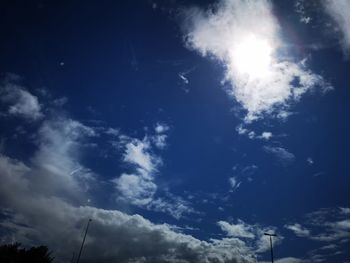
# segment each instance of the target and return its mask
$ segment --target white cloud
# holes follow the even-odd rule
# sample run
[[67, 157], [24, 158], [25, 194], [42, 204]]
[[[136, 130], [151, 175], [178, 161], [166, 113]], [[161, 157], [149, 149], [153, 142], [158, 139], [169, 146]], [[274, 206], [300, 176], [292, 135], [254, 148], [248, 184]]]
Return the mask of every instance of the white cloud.
[[273, 136], [272, 132], [265, 131], [263, 132], [259, 135], [254, 131], [250, 130], [241, 124], [236, 127], [236, 130], [239, 135], [245, 135], [250, 139], [258, 139], [267, 141], [271, 139]]
[[297, 0], [295, 3], [295, 9], [298, 14], [299, 14], [300, 18], [300, 22], [302, 23], [309, 24], [312, 20], [312, 18], [305, 13], [307, 13], [305, 9], [304, 2], [304, 0]]
[[202, 56], [210, 56], [216, 58], [224, 64], [226, 72], [226, 79], [231, 85], [229, 92], [243, 107], [247, 113], [245, 118], [246, 122], [250, 122], [267, 114], [278, 113], [285, 110], [291, 102], [299, 100], [303, 94], [316, 86], [320, 86], [325, 89], [329, 88], [321, 76], [313, 73], [305, 67], [304, 60], [297, 64], [290, 59], [278, 57], [278, 53], [284, 46], [279, 36], [280, 28], [277, 20], [272, 13], [271, 2], [266, 0], [257, 1], [229, 0], [221, 0], [215, 8], [206, 12], [193, 8], [185, 13], [187, 19], [185, 23], [185, 40], [188, 47], [200, 52]]
[[153, 200], [148, 204], [147, 208], [154, 211], [161, 212], [171, 215], [173, 217], [178, 220], [184, 216], [184, 215], [191, 214], [200, 214], [192, 208], [191, 207], [189, 202], [178, 196], [168, 194], [166, 198], [157, 198]]
[[[264, 227], [257, 225], [252, 225], [248, 224], [243, 221], [238, 219], [236, 224], [229, 223], [225, 221], [220, 221], [217, 223], [221, 230], [225, 232], [228, 236], [233, 237], [248, 239], [249, 246], [257, 253], [262, 253], [270, 249], [270, 245], [269, 240], [264, 234], [265, 232], [274, 233], [277, 231], [274, 227]], [[277, 235], [274, 239], [274, 245], [280, 245], [283, 239], [283, 236]]]
[[[142, 141], [136, 138], [131, 138], [122, 134], [119, 135], [123, 151], [123, 162], [131, 165], [132, 173], [124, 173], [112, 180], [119, 194], [117, 200], [121, 201], [150, 210], [154, 211], [167, 213], [178, 220], [186, 214], [196, 213], [196, 211], [190, 207], [190, 204], [181, 198], [159, 188], [156, 183], [156, 176], [158, 172], [158, 168], [162, 165], [162, 160], [160, 156], [154, 153], [154, 148], [163, 149], [166, 145], [165, 140], [167, 135], [164, 133], [169, 130], [169, 126], [163, 123], [157, 123], [154, 130], [155, 134], [147, 134]], [[156, 195], [159, 190], [165, 191], [165, 196], [161, 197]]]
[[307, 158], [307, 162], [309, 165], [313, 165], [314, 163], [313, 159], [310, 157]]
[[[0, 203], [2, 208], [8, 208], [7, 217], [1, 219], [1, 227], [7, 230], [8, 236], [3, 237], [4, 241], [13, 239], [24, 244], [42, 243], [54, 250], [55, 261], [59, 263], [69, 261], [73, 251], [78, 251], [81, 240], [81, 232], [88, 218], [93, 218], [85, 247], [83, 257], [86, 262], [143, 262], [147, 263], [168, 262], [181, 262], [185, 263], [196, 262], [253, 262], [251, 256], [253, 252], [240, 240], [235, 238], [213, 239], [209, 241], [203, 241], [175, 231], [176, 227], [172, 227], [165, 224], [155, 224], [138, 215], [129, 215], [116, 210], [106, 210], [94, 207], [73, 205], [74, 201], [68, 197], [58, 197], [55, 192], [42, 191], [38, 189], [33, 192], [34, 183], [28, 174], [34, 168], [26, 165], [19, 161], [0, 155], [1, 180], [0, 191]], [[76, 178], [77, 182], [81, 179]]]
[[169, 136], [165, 133], [170, 129], [170, 127], [163, 123], [157, 123], [155, 127], [155, 135], [151, 136], [151, 139], [157, 148], [162, 149], [164, 149], [167, 145], [166, 141], [168, 137]]
[[238, 220], [238, 223], [236, 224], [231, 224], [227, 222], [223, 221], [219, 221], [218, 224], [223, 231], [227, 233], [228, 236], [237, 237], [249, 238], [251, 239], [255, 238], [255, 234], [253, 232], [254, 230], [252, 226], [245, 224], [242, 220]]
[[28, 120], [37, 120], [42, 118], [43, 114], [41, 110], [41, 106], [39, 103], [38, 98], [30, 93], [24, 88], [16, 84], [10, 78], [10, 82], [6, 81], [0, 85], [0, 101], [7, 105], [7, 115], [19, 116], [24, 118]]
[[117, 178], [113, 179], [112, 181], [121, 195], [118, 199], [123, 199], [135, 205], [145, 205], [151, 202], [158, 186], [154, 183], [155, 177], [155, 173], [158, 167], [163, 161], [157, 156], [151, 153], [151, 147], [149, 139], [146, 136], [142, 141], [138, 139], [130, 139], [125, 145], [123, 157], [124, 162], [135, 166], [134, 173], [130, 174], [124, 173]]
[[109, 127], [105, 132], [106, 134], [114, 136], [118, 136], [120, 135], [120, 131], [117, 129]]
[[286, 227], [293, 231], [300, 237], [305, 237], [315, 241], [330, 242], [331, 244], [340, 246], [342, 242], [350, 239], [350, 219], [349, 214], [343, 213], [343, 210], [340, 208], [336, 208], [328, 209], [324, 208], [306, 215], [303, 223], [307, 228], [297, 223], [288, 225]]
[[238, 182], [236, 178], [237, 177], [230, 177], [229, 180], [228, 179], [230, 185], [233, 190], [238, 189], [241, 183], [242, 182]]
[[294, 162], [295, 158], [294, 154], [289, 152], [287, 149], [281, 147], [269, 146], [264, 146], [263, 148], [265, 152], [269, 153], [275, 156], [279, 161], [282, 165], [289, 165]]
[[[74, 120], [59, 117], [54, 120], [45, 120], [39, 129], [37, 135], [37, 141], [38, 149], [33, 155], [31, 162], [33, 169], [31, 179], [36, 188], [35, 191], [45, 191], [61, 193], [63, 195], [77, 195], [79, 191], [86, 191], [88, 187], [88, 181], [93, 180], [93, 173], [87, 168], [80, 163], [80, 148], [84, 146], [84, 139], [88, 137], [92, 137], [96, 135], [94, 130]], [[80, 181], [78, 185], [77, 181], [78, 177]]]
[[324, 0], [322, 1], [326, 11], [338, 25], [342, 34], [342, 38], [341, 43], [342, 44], [345, 55], [348, 56], [350, 55], [350, 2], [347, 0]]
[[157, 133], [163, 133], [169, 130], [170, 129], [169, 126], [163, 123], [157, 123], [155, 127], [156, 134]]
[[296, 223], [295, 224], [285, 225], [285, 229], [286, 228], [294, 232], [297, 236], [302, 237], [306, 237], [310, 236], [310, 231], [307, 229], [301, 226], [300, 224]]
[[342, 214], [346, 215], [350, 215], [350, 208], [345, 207], [341, 207], [339, 208]]
[[178, 75], [179, 77], [183, 82], [183, 83], [187, 85], [188, 83], [189, 85], [189, 80], [187, 79], [183, 73], [179, 73]]
[[272, 138], [272, 136], [273, 136], [271, 132], [264, 132], [261, 134], [261, 138], [266, 140], [270, 140], [268, 139]]
[[143, 177], [138, 174], [122, 174], [121, 176], [111, 181], [116, 184], [116, 187], [123, 196], [123, 198], [135, 205], [139, 205], [140, 206], [145, 205], [151, 202], [155, 193], [157, 189], [156, 185], [153, 181]]
[[144, 172], [148, 173], [153, 172], [156, 168], [157, 164], [161, 162], [161, 160], [152, 155], [149, 151], [150, 149], [150, 145], [149, 140], [146, 138], [143, 140], [134, 139], [125, 145], [124, 161], [128, 163], [137, 165], [140, 169], [144, 170]]

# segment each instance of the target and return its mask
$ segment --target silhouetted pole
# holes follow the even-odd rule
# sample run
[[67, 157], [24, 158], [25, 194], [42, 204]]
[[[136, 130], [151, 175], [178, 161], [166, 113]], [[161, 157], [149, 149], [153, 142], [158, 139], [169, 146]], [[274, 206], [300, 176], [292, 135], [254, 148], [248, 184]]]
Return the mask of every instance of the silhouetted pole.
[[274, 261], [273, 257], [273, 253], [272, 238], [274, 236], [276, 236], [276, 234], [263, 233], [265, 234], [263, 235], [269, 236], [270, 242], [271, 256], [271, 262], [273, 263]]
[[90, 222], [93, 220], [91, 219], [89, 219], [87, 225], [83, 239], [80, 249], [77, 259], [76, 263], [80, 263], [79, 262], [83, 248], [87, 234]]

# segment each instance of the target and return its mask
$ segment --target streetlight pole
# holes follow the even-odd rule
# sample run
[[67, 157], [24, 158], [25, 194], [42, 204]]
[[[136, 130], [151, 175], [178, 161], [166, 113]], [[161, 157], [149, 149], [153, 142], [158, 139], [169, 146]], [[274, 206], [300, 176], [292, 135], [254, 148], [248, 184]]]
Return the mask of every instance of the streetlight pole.
[[270, 242], [271, 256], [271, 261], [272, 263], [274, 262], [273, 255], [273, 250], [272, 241], [272, 237], [276, 237], [277, 236], [276, 234], [264, 233], [264, 235], [269, 236]]
[[93, 220], [91, 219], [89, 219], [87, 225], [84, 236], [82, 242], [79, 253], [77, 259], [76, 263], [80, 263], [79, 262], [83, 248], [87, 234], [90, 222]]

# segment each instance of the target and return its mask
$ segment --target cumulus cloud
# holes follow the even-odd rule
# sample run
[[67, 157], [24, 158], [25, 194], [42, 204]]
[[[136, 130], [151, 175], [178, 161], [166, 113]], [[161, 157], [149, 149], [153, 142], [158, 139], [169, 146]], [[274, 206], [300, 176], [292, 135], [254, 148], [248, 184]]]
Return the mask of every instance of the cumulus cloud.
[[284, 46], [279, 36], [281, 29], [272, 12], [271, 2], [266, 0], [259, 1], [227, 0], [221, 0], [215, 7], [206, 12], [193, 8], [185, 12], [185, 42], [188, 47], [198, 51], [201, 55], [215, 58], [222, 62], [225, 68], [225, 80], [229, 82], [231, 86], [229, 92], [242, 106], [246, 111], [245, 122], [250, 122], [267, 114], [277, 114], [286, 109], [291, 102], [299, 100], [303, 94], [317, 86], [328, 89], [328, 85], [321, 76], [314, 73], [305, 67], [305, 61], [295, 62], [291, 59], [279, 56], [278, 51], [282, 50]]
[[294, 162], [295, 158], [295, 154], [291, 153], [286, 149], [282, 147], [268, 146], [264, 146], [263, 148], [265, 152], [266, 152], [273, 155], [279, 160], [280, 164], [284, 165], [285, 166], [289, 165]]
[[33, 95], [29, 92], [23, 87], [17, 84], [14, 78], [10, 77], [5, 80], [0, 86], [0, 101], [5, 104], [7, 109], [5, 114], [22, 117], [28, 120], [37, 120], [42, 118], [43, 116], [42, 110], [37, 97]]
[[[116, 210], [106, 210], [94, 207], [74, 205], [74, 201], [67, 196], [59, 197], [55, 191], [32, 190], [37, 182], [31, 180], [31, 171], [36, 168], [5, 156], [0, 156], [1, 181], [0, 190], [0, 201], [1, 207], [7, 209], [6, 217], [1, 220], [1, 227], [10, 231], [8, 236], [3, 237], [3, 241], [14, 239], [25, 244], [43, 243], [53, 249], [57, 263], [69, 261], [73, 252], [78, 250], [81, 240], [81, 231], [88, 218], [93, 218], [84, 251], [84, 262], [189, 262], [252, 262], [252, 252], [243, 241], [235, 238], [213, 239], [209, 241], [202, 241], [191, 236], [175, 232], [173, 228], [165, 224], [154, 224], [139, 215], [129, 215]], [[80, 178], [74, 178], [78, 183]]]
[[343, 47], [344, 52], [348, 58], [350, 51], [350, 2], [347, 0], [324, 0], [322, 1], [326, 12], [331, 16], [338, 26], [341, 32], [342, 36], [341, 43]]

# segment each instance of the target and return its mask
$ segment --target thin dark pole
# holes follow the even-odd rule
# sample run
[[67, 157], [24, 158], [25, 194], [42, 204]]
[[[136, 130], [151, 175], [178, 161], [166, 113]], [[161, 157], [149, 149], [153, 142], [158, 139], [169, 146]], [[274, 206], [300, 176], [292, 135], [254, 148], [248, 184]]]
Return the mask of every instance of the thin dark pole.
[[265, 233], [263, 234], [269, 236], [270, 242], [271, 257], [271, 262], [274, 263], [273, 251], [272, 238], [274, 236], [276, 236], [276, 234], [273, 234]]
[[270, 235], [270, 241], [271, 255], [271, 259], [272, 263], [274, 262], [273, 251], [272, 242], [272, 238]]
[[84, 236], [82, 242], [79, 253], [77, 259], [76, 263], [80, 263], [79, 262], [83, 248], [87, 234], [90, 222], [92, 221], [92, 219], [88, 219], [90, 220], [88, 221]]

